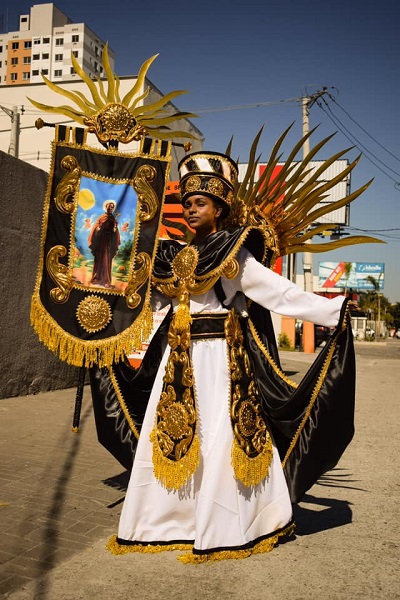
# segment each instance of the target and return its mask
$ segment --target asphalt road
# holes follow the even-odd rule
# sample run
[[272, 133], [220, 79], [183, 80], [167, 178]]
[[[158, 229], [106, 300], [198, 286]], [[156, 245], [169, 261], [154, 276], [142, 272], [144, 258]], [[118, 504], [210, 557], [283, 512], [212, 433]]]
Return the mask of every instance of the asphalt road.
[[[269, 554], [253, 556], [244, 560], [223, 561], [204, 565], [182, 565], [176, 558], [177, 552], [112, 556], [105, 549], [106, 541], [116, 530], [127, 478], [113, 458], [97, 443], [87, 389], [85, 393], [80, 434], [70, 432], [74, 399], [74, 389], [0, 401], [3, 426], [1, 529], [2, 534], [0, 595], [11, 600], [105, 600], [110, 598], [152, 600], [209, 600], [262, 600], [391, 600], [400, 599], [399, 530], [399, 395], [400, 339], [383, 342], [356, 342], [357, 381], [356, 435], [337, 466], [318, 481], [295, 510], [297, 529], [296, 539], [278, 547]], [[283, 366], [295, 379], [305, 372], [314, 356], [285, 352], [281, 354]]]

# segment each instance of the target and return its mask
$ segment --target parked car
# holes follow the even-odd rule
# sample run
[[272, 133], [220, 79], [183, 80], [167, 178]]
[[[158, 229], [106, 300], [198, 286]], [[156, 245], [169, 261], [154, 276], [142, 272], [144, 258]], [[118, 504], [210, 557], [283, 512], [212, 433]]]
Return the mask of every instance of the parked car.
[[[327, 327], [320, 325], [314, 325], [314, 344], [316, 348], [320, 346], [327, 341], [329, 337], [334, 330], [334, 328]], [[295, 327], [295, 341], [296, 347], [300, 347], [301, 343], [301, 339], [303, 327], [302, 321], [297, 321]]]
[[396, 337], [400, 339], [400, 329], [398, 329], [395, 333], [395, 337]]
[[315, 330], [315, 347], [317, 347], [326, 342], [334, 329], [334, 328], [327, 327], [319, 325], [315, 325], [314, 332]]

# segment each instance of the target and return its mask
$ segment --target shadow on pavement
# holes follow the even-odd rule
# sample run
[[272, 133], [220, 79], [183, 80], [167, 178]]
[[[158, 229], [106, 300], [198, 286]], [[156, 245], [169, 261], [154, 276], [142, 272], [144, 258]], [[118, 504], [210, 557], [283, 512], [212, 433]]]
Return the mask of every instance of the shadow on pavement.
[[[71, 476], [75, 461], [82, 439], [81, 435], [74, 435], [69, 438], [71, 441], [68, 448], [68, 443], [65, 432], [60, 441], [60, 445], [66, 447], [65, 458], [62, 465], [54, 486], [54, 492], [52, 496], [49, 509], [46, 515], [47, 519], [47, 523], [43, 533], [43, 541], [40, 552], [39, 561], [39, 570], [36, 589], [34, 598], [44, 599], [48, 597], [48, 585], [46, 579], [46, 574], [56, 565], [55, 556], [58, 547], [58, 543], [60, 520], [64, 505], [67, 487]], [[80, 423], [80, 429], [82, 429], [86, 421], [91, 415], [91, 405], [82, 416]]]
[[[351, 503], [345, 500], [339, 500], [334, 498], [318, 497], [306, 493], [301, 502], [293, 507], [294, 517], [296, 524], [296, 535], [302, 536], [311, 535], [315, 533], [343, 526], [352, 522], [352, 516]], [[350, 479], [350, 473], [339, 473], [340, 469], [336, 469], [324, 475], [319, 479], [316, 485], [323, 487], [340, 487], [346, 489], [360, 489], [349, 485], [356, 480]]]

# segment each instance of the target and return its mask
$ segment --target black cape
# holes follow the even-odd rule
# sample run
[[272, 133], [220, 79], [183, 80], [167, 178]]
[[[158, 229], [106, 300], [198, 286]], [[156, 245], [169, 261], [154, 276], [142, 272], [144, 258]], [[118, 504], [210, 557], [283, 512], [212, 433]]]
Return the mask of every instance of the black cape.
[[[354, 435], [355, 361], [352, 331], [346, 315], [346, 300], [338, 324], [328, 341], [298, 385], [294, 384], [282, 373], [270, 312], [252, 301], [248, 306], [249, 317], [241, 320], [247, 348], [260, 394], [263, 411], [271, 430], [281, 458], [292, 502], [297, 503], [321, 475], [335, 466]], [[154, 336], [139, 368], [133, 369], [127, 360], [113, 365], [112, 369], [91, 367], [90, 378], [95, 418], [99, 442], [127, 469], [131, 468], [144, 415], [161, 359], [167, 345], [167, 333], [172, 314], [170, 310]], [[269, 260], [264, 241], [254, 228], [251, 232], [240, 228], [232, 232], [222, 231], [212, 235], [199, 248], [200, 258], [196, 274], [200, 276], [209, 273], [235, 254], [243, 244], [262, 262]], [[171, 278], [171, 261], [182, 246], [179, 242], [165, 241], [160, 243], [154, 268], [155, 278]], [[216, 291], [220, 297], [222, 287], [216, 284]]]

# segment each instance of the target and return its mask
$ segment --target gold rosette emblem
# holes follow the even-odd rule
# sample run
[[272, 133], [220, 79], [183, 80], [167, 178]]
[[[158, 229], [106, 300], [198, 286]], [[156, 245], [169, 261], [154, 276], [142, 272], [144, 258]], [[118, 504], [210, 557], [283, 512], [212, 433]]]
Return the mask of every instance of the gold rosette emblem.
[[76, 311], [77, 319], [82, 328], [91, 333], [99, 331], [105, 328], [112, 319], [112, 314], [111, 309], [107, 301], [98, 296], [92, 295], [83, 299], [79, 304]]

